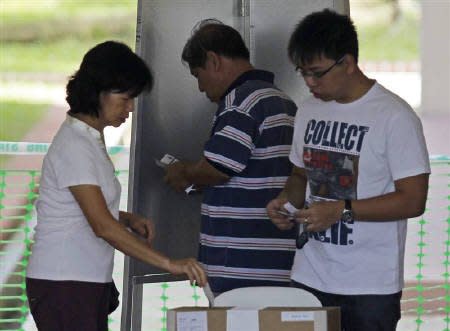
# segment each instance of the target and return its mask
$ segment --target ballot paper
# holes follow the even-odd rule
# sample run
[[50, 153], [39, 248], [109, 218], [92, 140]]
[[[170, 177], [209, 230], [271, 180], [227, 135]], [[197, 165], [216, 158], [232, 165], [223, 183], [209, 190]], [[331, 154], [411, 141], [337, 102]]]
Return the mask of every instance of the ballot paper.
[[[156, 159], [155, 158], [155, 162], [159, 167], [164, 168], [165, 168], [169, 165], [179, 161], [178, 159], [173, 156], [169, 154], [165, 154], [160, 160]], [[185, 189], [185, 193], [188, 194], [192, 193], [197, 191], [197, 190], [194, 185], [195, 184], [192, 184]]]
[[155, 160], [156, 164], [161, 167], [164, 168], [169, 165], [173, 163], [178, 162], [178, 158], [177, 160], [174, 156], [167, 154], [166, 154], [159, 160]]
[[293, 215], [300, 209], [298, 209], [294, 206], [288, 201], [289, 202], [286, 202], [283, 206], [286, 211], [291, 215]]
[[204, 312], [182, 312], [177, 314], [177, 331], [208, 331], [207, 320], [207, 313], [203, 311]]
[[210, 307], [214, 307], [214, 296], [209, 284], [208, 282], [203, 288], [204, 293], [208, 300]]

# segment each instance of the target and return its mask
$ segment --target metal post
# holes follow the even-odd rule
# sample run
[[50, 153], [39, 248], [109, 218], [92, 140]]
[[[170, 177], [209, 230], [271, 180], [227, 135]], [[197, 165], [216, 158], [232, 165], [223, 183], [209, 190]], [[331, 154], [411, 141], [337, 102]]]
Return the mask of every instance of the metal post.
[[236, 8], [235, 13], [236, 20], [235, 21], [235, 28], [239, 31], [251, 53], [251, 49], [250, 22], [250, 0], [237, 0], [236, 5], [235, 3]]
[[131, 331], [141, 331], [142, 317], [143, 290], [143, 285], [142, 283], [136, 284], [133, 278], [132, 297], [131, 322]]

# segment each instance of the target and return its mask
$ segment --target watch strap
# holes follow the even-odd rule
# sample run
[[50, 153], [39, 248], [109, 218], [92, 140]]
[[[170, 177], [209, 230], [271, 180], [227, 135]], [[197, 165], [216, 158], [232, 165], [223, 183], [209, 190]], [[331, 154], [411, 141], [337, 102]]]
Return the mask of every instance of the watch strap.
[[347, 210], [350, 210], [351, 212], [352, 208], [352, 204], [350, 199], [345, 199], [344, 202], [345, 200], [345, 204], [344, 208]]

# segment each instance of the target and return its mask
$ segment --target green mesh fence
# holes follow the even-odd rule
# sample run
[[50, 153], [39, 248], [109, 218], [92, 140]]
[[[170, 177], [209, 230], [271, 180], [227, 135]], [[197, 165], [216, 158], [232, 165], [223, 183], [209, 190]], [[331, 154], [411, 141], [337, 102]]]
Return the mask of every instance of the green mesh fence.
[[[432, 172], [426, 212], [421, 217], [409, 220], [405, 259], [405, 278], [406, 282], [402, 300], [402, 319], [397, 330], [450, 331], [450, 265], [450, 158], [446, 156], [432, 158]], [[0, 330], [36, 330], [30, 319], [25, 290], [25, 273], [32, 241], [32, 231], [36, 221], [35, 217], [34, 202], [38, 194], [40, 172], [35, 170], [12, 170], [0, 169], [0, 266], [2, 282], [0, 293]], [[168, 309], [178, 306], [188, 305], [193, 306], [206, 306], [207, 302], [202, 292], [185, 281], [176, 283], [144, 284], [144, 293], [142, 331], [166, 331], [166, 313]], [[116, 174], [123, 187], [122, 208], [126, 210], [128, 178], [128, 170], [117, 170]], [[114, 278], [120, 289], [122, 281], [123, 254], [116, 255]], [[110, 317], [110, 331], [120, 330], [120, 308]], [[124, 152], [123, 148], [109, 149], [111, 154]], [[38, 146], [38, 152], [43, 154], [47, 151]]]
[[402, 303], [402, 318], [409, 321], [402, 330], [422, 330], [427, 331], [436, 330], [449, 331], [450, 313], [449, 279], [450, 211], [450, 160], [448, 156], [432, 157], [432, 170], [426, 210], [423, 216], [408, 221], [408, 233], [405, 257], [405, 278], [406, 284], [403, 292]]
[[27, 302], [25, 291], [25, 271], [30, 253], [31, 235], [31, 229], [30, 224], [33, 218], [34, 212], [33, 204], [37, 194], [38, 185], [37, 180], [39, 173], [35, 171], [12, 171], [0, 170], [0, 227], [1, 231], [0, 242], [1, 249], [0, 254], [1, 275], [2, 279], [2, 289], [0, 293], [0, 330], [10, 329], [15, 330], [11, 326], [18, 325], [22, 325], [25, 320], [28, 313]]

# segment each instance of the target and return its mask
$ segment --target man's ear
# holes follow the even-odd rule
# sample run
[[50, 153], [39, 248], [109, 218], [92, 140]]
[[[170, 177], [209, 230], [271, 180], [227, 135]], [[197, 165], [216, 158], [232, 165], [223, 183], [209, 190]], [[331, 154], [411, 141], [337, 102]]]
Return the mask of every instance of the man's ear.
[[215, 71], [218, 71], [220, 68], [222, 63], [221, 59], [222, 60], [221, 56], [216, 53], [212, 51], [207, 51], [206, 56], [207, 56], [207, 60]]
[[357, 68], [357, 65], [356, 60], [353, 55], [349, 54], [346, 54], [344, 58], [343, 63], [346, 67], [346, 72], [349, 74], [351, 74], [355, 72]]

